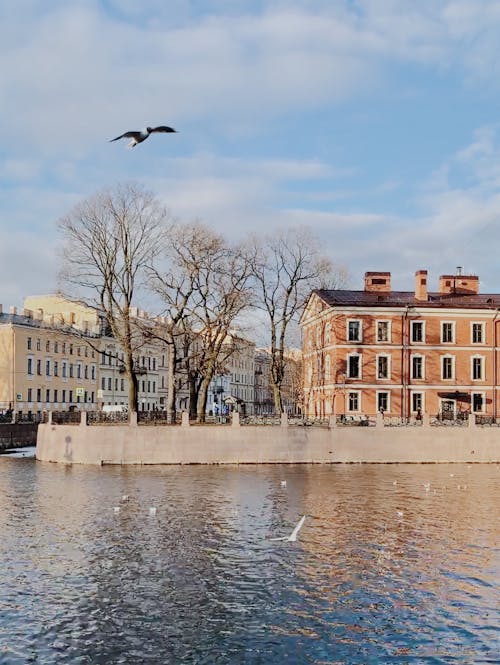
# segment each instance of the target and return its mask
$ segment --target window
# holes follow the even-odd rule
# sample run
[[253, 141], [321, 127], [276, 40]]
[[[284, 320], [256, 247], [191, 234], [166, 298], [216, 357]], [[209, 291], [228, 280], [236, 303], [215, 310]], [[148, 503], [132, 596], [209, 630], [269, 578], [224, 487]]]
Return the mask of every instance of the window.
[[67, 366], [66, 361], [63, 361], [62, 364], [62, 377], [65, 378], [67, 377]]
[[46, 398], [45, 400], [47, 403], [50, 402], [50, 389], [46, 389]]
[[115, 391], [118, 391], [118, 378], [115, 378]]
[[80, 362], [78, 362], [77, 365], [77, 378], [80, 379], [82, 378], [82, 367]]
[[64, 388], [62, 391], [62, 403], [65, 403], [66, 401], [66, 391]]
[[483, 393], [472, 393], [472, 411], [475, 412], [483, 412], [484, 410], [484, 402], [485, 402]]
[[484, 344], [484, 323], [472, 323], [472, 333], [471, 337], [472, 339], [472, 343], [477, 344]]
[[50, 352], [50, 342], [48, 339], [46, 342], [46, 352]]
[[27, 374], [29, 375], [33, 375], [33, 360], [32, 358], [28, 358], [27, 361]]
[[121, 390], [123, 393], [124, 389], [124, 379], [121, 379], [120, 391]]
[[59, 352], [59, 345], [57, 341], [55, 342], [54, 343], [54, 352], [57, 353]]
[[[156, 383], [154, 380], [152, 383], [152, 392], [155, 393], [156, 391]], [[245, 395], [247, 393], [246, 389], [245, 391]]]
[[72, 403], [73, 401], [73, 391], [71, 390], [69, 390], [69, 400], [68, 398], [69, 403]]
[[347, 333], [348, 341], [352, 341], [359, 342], [361, 341], [361, 321], [357, 320], [349, 320], [348, 323], [348, 328]]
[[390, 342], [390, 321], [377, 321], [376, 328], [376, 332], [377, 342]]
[[37, 359], [37, 375], [41, 375], [42, 373], [42, 367], [41, 363], [42, 363], [41, 359]]
[[382, 355], [377, 357], [377, 379], [389, 379], [389, 356]]
[[423, 394], [420, 392], [412, 392], [411, 399], [411, 406], [412, 412], [416, 412], [424, 410], [423, 409]]
[[454, 343], [455, 339], [455, 334], [454, 336], [455, 328], [454, 323], [450, 322], [442, 322], [441, 327], [441, 343]]
[[39, 352], [41, 349], [41, 342], [40, 338], [37, 338], [36, 347], [36, 348]]
[[359, 411], [360, 409], [360, 393], [356, 391], [353, 391], [348, 393], [348, 410], [352, 412], [353, 411]]
[[111, 377], [108, 377], [108, 383], [107, 381], [108, 387], [108, 391], [111, 391], [112, 389], [112, 381]]
[[424, 322], [420, 321], [411, 321], [411, 341], [415, 343], [425, 342], [424, 335]]
[[357, 353], [353, 355], [349, 355], [347, 359], [347, 374], [348, 378], [360, 378], [360, 371], [361, 367], [360, 362], [360, 357]]
[[50, 370], [51, 368], [51, 364], [50, 360], [46, 360], [45, 371], [46, 376], [50, 376], [51, 372]]
[[54, 376], [58, 377], [58, 362], [56, 361], [54, 361], [53, 368], [53, 372]]
[[105, 390], [106, 385], [106, 381], [105, 377], [102, 377], [101, 380], [101, 386], [102, 390]]
[[42, 397], [41, 396], [41, 390], [39, 387], [37, 390], [37, 402], [41, 402]]
[[472, 357], [472, 380], [484, 380], [484, 359], [481, 357]]
[[27, 400], [28, 402], [32, 402], [32, 388], [28, 388], [27, 393]]
[[327, 345], [331, 343], [331, 324], [329, 321], [325, 326], [325, 345]]
[[54, 403], [57, 403], [58, 401], [58, 390], [56, 389], [54, 389], [53, 394], [53, 399]]
[[156, 371], [156, 360], [155, 356], [152, 360], [152, 365], [153, 371]]
[[69, 354], [72, 355], [73, 355], [73, 344], [69, 344]]
[[30, 350], [32, 349], [32, 339], [33, 338], [29, 337], [27, 339], [27, 349]]
[[66, 352], [66, 342], [63, 342], [62, 345], [62, 353], [65, 354]]
[[454, 379], [454, 358], [450, 356], [445, 356], [441, 358], [442, 367], [441, 365], [442, 373], [441, 379], [445, 380]]
[[381, 412], [384, 412], [389, 411], [389, 393], [387, 392], [377, 392], [377, 410]]
[[424, 360], [422, 356], [412, 356], [411, 367], [411, 379], [424, 379], [424, 373], [423, 368], [424, 364]]
[[91, 366], [91, 380], [93, 380], [94, 381], [96, 377], [96, 367], [93, 363]]
[[70, 363], [69, 366], [69, 377], [72, 378], [73, 378], [74, 374], [74, 367], [72, 363]]
[[84, 378], [87, 379], [88, 379], [88, 365], [84, 365]]
[[105, 365], [106, 363], [106, 356], [105, 352], [101, 352], [101, 365]]

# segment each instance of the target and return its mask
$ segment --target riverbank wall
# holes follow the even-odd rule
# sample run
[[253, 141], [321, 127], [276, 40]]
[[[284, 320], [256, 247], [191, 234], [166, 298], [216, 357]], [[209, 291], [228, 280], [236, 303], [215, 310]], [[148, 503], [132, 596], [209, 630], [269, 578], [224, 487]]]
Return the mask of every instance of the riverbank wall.
[[0, 423], [0, 451], [2, 450], [26, 446], [34, 446], [37, 442], [37, 433], [38, 423]]
[[248, 425], [187, 425], [138, 425], [135, 417], [130, 424], [98, 425], [88, 426], [83, 415], [81, 424], [73, 425], [39, 424], [36, 454], [38, 460], [68, 464], [166, 465], [205, 464], [360, 463], [442, 463], [449, 462], [476, 463], [498, 463], [500, 459], [500, 428], [470, 425], [461, 427], [430, 426], [427, 422], [420, 426], [386, 427], [380, 420], [375, 427], [320, 427]]

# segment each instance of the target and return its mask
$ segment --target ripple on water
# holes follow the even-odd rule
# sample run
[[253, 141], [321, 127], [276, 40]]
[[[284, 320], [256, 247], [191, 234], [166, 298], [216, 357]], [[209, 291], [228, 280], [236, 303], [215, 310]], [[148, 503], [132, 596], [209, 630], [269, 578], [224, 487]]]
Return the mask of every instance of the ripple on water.
[[[0, 569], [0, 663], [167, 663], [300, 662], [322, 663], [415, 662], [493, 662], [498, 650], [498, 531], [493, 517], [500, 501], [499, 476], [495, 466], [366, 465], [293, 467], [66, 468], [20, 459], [0, 458], [0, 554], [2, 562]], [[302, 514], [307, 516], [296, 542], [270, 540], [290, 533]], [[465, 478], [468, 490], [457, 490]], [[437, 492], [425, 491], [426, 482]]]

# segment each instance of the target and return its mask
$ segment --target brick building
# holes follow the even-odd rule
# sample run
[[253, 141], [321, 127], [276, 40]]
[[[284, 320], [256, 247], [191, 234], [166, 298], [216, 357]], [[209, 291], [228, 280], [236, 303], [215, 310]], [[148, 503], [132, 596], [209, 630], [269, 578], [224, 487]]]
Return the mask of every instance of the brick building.
[[364, 290], [317, 290], [312, 293], [302, 317], [304, 376], [304, 400], [306, 413], [311, 416], [326, 416], [330, 414], [373, 415], [378, 411], [405, 418], [417, 417], [421, 414], [466, 413], [486, 414], [496, 418], [499, 413], [499, 394], [500, 294], [479, 294], [479, 277], [465, 274], [458, 268], [455, 275], [441, 275], [436, 293], [428, 291], [426, 270], [418, 270], [415, 275], [415, 290], [410, 292], [392, 291], [390, 272], [366, 272]]

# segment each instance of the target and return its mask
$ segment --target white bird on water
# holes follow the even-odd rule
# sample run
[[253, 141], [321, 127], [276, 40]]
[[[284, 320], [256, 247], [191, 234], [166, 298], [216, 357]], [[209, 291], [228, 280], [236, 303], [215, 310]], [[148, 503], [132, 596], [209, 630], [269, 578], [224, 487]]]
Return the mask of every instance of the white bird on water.
[[120, 507], [116, 506], [114, 508], [113, 506], [113, 511], [116, 515], [117, 514], [120, 512]]
[[281, 487], [285, 487], [287, 486], [287, 482], [286, 480], [282, 480], [280, 484], [281, 484]]
[[150, 507], [149, 510], [149, 515], [151, 516], [155, 516], [157, 512], [157, 508], [155, 507]]
[[296, 542], [298, 534], [303, 525], [307, 516], [303, 515], [289, 536], [274, 538], [270, 539], [273, 541], [281, 541]]
[[424, 488], [426, 492], [429, 492], [430, 490], [430, 482], [426, 482], [428, 483], [423, 483]]

